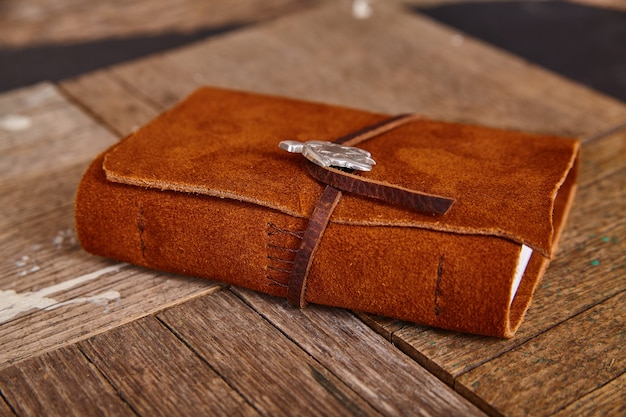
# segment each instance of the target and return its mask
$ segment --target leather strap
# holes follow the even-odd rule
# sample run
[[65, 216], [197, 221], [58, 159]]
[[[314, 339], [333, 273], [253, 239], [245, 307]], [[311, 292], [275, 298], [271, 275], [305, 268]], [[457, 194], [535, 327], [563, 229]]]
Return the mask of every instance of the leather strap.
[[[393, 204], [398, 204], [422, 212], [434, 215], [444, 214], [454, 203], [453, 199], [423, 193], [379, 181], [362, 178], [352, 173], [333, 168], [327, 168], [318, 166], [307, 160], [307, 169], [312, 176], [323, 183], [327, 184], [310, 219], [294, 261], [289, 280], [287, 298], [290, 304], [303, 309], [307, 304], [305, 297], [307, 280], [314, 257], [316, 251], [333, 212], [342, 197], [342, 190], [377, 199]], [[420, 118], [416, 115], [400, 115], [335, 140], [336, 143], [348, 146], [352, 146]]]
[[312, 176], [321, 182], [343, 191], [352, 193], [367, 197], [384, 201], [396, 205], [400, 205], [426, 214], [435, 215], [445, 214], [454, 202], [454, 199], [427, 194], [397, 186], [381, 181], [368, 179], [330, 167], [321, 167], [307, 160], [307, 170]]
[[303, 309], [307, 304], [305, 299], [306, 281], [308, 277], [312, 263], [314, 253], [315, 253], [330, 219], [332, 213], [342, 197], [342, 192], [331, 186], [326, 186], [314, 211], [310, 219], [294, 261], [290, 275], [287, 298], [290, 304]]

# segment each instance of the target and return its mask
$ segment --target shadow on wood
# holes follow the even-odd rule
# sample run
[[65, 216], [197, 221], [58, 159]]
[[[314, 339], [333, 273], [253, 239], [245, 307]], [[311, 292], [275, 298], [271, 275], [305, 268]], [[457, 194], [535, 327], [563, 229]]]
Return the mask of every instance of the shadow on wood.
[[626, 17], [626, 12], [557, 1], [536, 2], [520, 1], [495, 1], [491, 2], [467, 2], [424, 8], [417, 7], [413, 10], [428, 16], [563, 75], [626, 102]]

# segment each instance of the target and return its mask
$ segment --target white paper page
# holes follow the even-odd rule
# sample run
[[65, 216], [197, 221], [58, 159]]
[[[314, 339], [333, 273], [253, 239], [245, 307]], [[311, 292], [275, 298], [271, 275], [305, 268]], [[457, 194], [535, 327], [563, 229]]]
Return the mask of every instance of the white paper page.
[[511, 304], [515, 296], [518, 289], [527, 266], [533, 251], [531, 248], [522, 244], [515, 272], [510, 299], [510, 304]]

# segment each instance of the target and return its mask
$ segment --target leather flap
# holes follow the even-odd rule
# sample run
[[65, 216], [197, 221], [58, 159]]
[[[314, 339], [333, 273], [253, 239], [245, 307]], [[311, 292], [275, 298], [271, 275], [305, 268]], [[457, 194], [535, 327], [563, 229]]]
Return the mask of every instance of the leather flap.
[[[555, 237], [555, 222], [560, 222], [569, 207], [575, 186], [578, 142], [572, 139], [523, 133], [424, 119], [409, 124], [358, 145], [370, 152], [377, 163], [373, 170], [361, 175], [403, 187], [457, 199], [447, 215], [434, 217], [413, 212], [377, 201], [346, 194], [333, 214], [333, 222], [359, 225], [417, 227], [460, 233], [501, 236], [529, 246], [545, 255], [551, 254]], [[389, 116], [335, 106], [213, 88], [201, 88], [182, 102], [115, 146], [105, 155], [104, 168], [108, 180], [133, 185], [234, 199], [264, 206], [298, 217], [309, 217], [324, 187], [306, 173], [303, 156], [288, 153], [278, 148], [280, 140], [332, 140], [383, 120]]]

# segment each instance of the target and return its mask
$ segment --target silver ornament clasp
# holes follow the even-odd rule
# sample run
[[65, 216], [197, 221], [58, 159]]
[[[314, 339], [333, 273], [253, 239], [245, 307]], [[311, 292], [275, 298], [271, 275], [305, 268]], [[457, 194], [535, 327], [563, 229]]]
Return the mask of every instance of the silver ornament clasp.
[[289, 152], [296, 153], [300, 153], [310, 161], [320, 166], [327, 167], [331, 166], [336, 167], [352, 169], [363, 171], [370, 171], [376, 163], [371, 157], [370, 153], [362, 149], [354, 147], [341, 145], [326, 141], [312, 141], [302, 142], [290, 140], [286, 140], [279, 143], [280, 148]]

